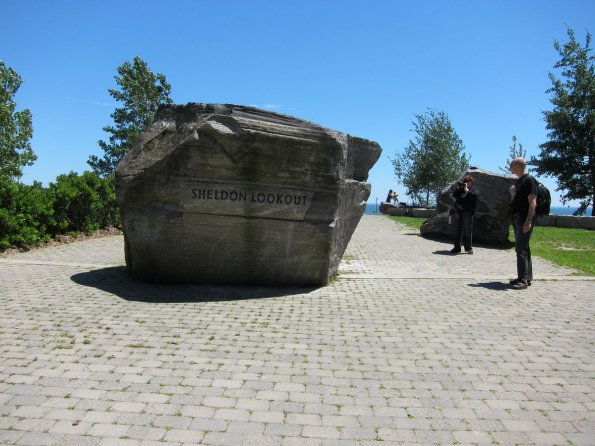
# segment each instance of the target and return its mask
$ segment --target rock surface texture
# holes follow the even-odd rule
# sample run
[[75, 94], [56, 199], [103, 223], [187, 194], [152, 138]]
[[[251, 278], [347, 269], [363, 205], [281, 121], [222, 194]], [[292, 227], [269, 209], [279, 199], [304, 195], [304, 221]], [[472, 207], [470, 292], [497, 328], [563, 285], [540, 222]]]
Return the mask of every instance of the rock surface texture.
[[[510, 220], [510, 196], [508, 191], [510, 186], [516, 183], [517, 176], [498, 174], [479, 169], [471, 169], [461, 174], [460, 180], [468, 172], [474, 179], [474, 187], [478, 190], [479, 194], [473, 229], [473, 241], [493, 245], [504, 245], [508, 239]], [[448, 238], [454, 238], [456, 224], [448, 224], [448, 215], [454, 201], [451, 195], [456, 181], [441, 192], [438, 201], [436, 213], [421, 226], [421, 235], [425, 237]]]
[[338, 132], [292, 117], [244, 106], [189, 103], [185, 105], [167, 105], [160, 108], [151, 127], [144, 133], [118, 166], [116, 174], [116, 190], [124, 227], [126, 263], [132, 274], [142, 279], [158, 282], [281, 286], [323, 286], [336, 274], [342, 255], [364, 211], [370, 188], [367, 178], [369, 170], [379, 158], [381, 150], [377, 143]]

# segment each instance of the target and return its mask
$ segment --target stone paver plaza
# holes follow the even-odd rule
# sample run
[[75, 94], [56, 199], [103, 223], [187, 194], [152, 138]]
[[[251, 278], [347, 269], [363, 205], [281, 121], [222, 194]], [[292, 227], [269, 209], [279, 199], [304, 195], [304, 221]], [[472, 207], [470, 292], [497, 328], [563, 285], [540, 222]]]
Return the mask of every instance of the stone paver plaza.
[[533, 287], [522, 291], [508, 290], [507, 281], [515, 275], [514, 251], [476, 246], [474, 255], [448, 256], [449, 243], [425, 239], [383, 216], [364, 216], [345, 254], [338, 279], [329, 286], [315, 289], [284, 289], [149, 285], [129, 278], [124, 267], [122, 236], [96, 239], [8, 256], [0, 260], [0, 445], [100, 445], [104, 446], [229, 445], [395, 445], [399, 444], [595, 445], [595, 281], [535, 258]]

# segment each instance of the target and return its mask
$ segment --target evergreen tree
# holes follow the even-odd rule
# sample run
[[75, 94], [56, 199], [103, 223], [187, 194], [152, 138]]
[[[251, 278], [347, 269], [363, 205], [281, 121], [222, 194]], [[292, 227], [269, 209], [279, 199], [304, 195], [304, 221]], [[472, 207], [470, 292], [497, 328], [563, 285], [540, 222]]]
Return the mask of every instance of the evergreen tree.
[[22, 82], [22, 79], [13, 68], [6, 66], [4, 62], [0, 59], [0, 179], [13, 180], [22, 177], [22, 168], [33, 164], [37, 157], [31, 148], [30, 141], [33, 133], [31, 112], [27, 109], [16, 111], [16, 105], [14, 97]]
[[522, 144], [520, 142], [517, 147], [517, 137], [513, 135], [512, 137], [513, 145], [509, 149], [509, 157], [504, 167], [499, 167], [500, 170], [505, 173], [510, 173], [509, 167], [512, 160], [517, 157], [521, 157], [526, 159], [526, 152], [523, 148]]
[[416, 115], [416, 121], [412, 122], [417, 135], [402, 152], [397, 154], [392, 161], [396, 177], [407, 189], [406, 193], [419, 203], [429, 206], [435, 203], [436, 195], [468, 168], [469, 160], [462, 141], [455, 131], [447, 115], [442, 111], [430, 110], [424, 115]]
[[106, 177], [114, 173], [118, 163], [130, 149], [141, 133], [151, 124], [159, 105], [173, 102], [169, 96], [171, 87], [162, 73], [154, 74], [140, 57], [135, 56], [132, 64], [127, 61], [118, 67], [118, 74], [114, 77], [121, 90], [109, 89], [109, 93], [113, 98], [122, 103], [122, 107], [116, 109], [111, 116], [115, 124], [107, 126], [102, 129], [111, 135], [108, 142], [102, 141], [98, 142], [101, 149], [105, 152], [102, 159], [94, 155], [89, 158], [88, 163], [99, 175]]
[[557, 178], [558, 190], [563, 192], [561, 199], [564, 204], [569, 200], [580, 200], [581, 204], [578, 213], [584, 214], [588, 206], [595, 201], [595, 58], [590, 47], [591, 35], [588, 31], [584, 48], [576, 40], [574, 31], [568, 27], [567, 32], [569, 41], [562, 45], [555, 40], [554, 45], [561, 58], [553, 67], [561, 70], [561, 78], [557, 78], [553, 73], [548, 74], [553, 86], [546, 91], [552, 94], [551, 101], [554, 110], [544, 112], [549, 141], [540, 145], [541, 150], [540, 157], [531, 157], [530, 164], [536, 167], [537, 173]]

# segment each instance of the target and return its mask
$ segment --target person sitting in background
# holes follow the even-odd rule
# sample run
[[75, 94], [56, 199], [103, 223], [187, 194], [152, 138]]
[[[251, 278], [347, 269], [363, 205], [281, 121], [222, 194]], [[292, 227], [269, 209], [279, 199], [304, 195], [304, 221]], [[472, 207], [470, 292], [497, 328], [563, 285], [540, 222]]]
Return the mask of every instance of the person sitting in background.
[[393, 198], [393, 191], [391, 188], [388, 193], [387, 197], [385, 201], [387, 203], [391, 203], [391, 201]]
[[457, 182], [455, 190], [452, 195], [455, 201], [454, 208], [454, 212], [458, 214], [457, 227], [453, 249], [449, 252], [456, 254], [461, 252], [461, 244], [463, 244], [465, 251], [469, 254], [473, 254], [472, 243], [473, 220], [476, 209], [478, 196], [477, 192], [473, 187], [474, 181], [471, 175], [466, 174], [462, 181]]

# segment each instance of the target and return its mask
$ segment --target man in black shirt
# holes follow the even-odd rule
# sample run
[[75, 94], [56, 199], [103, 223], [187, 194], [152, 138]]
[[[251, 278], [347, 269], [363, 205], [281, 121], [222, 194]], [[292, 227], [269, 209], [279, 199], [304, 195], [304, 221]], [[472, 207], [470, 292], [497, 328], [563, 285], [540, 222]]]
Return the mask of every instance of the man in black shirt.
[[519, 178], [517, 181], [510, 189], [510, 193], [512, 198], [511, 206], [513, 215], [512, 218], [515, 237], [515, 248], [517, 259], [517, 278], [509, 282], [516, 289], [525, 289], [530, 286], [533, 278], [531, 256], [529, 243], [533, 228], [533, 219], [535, 215], [537, 188], [537, 182], [533, 177], [525, 172], [526, 164], [525, 160], [521, 157], [516, 157], [511, 162], [510, 167], [510, 171]]

